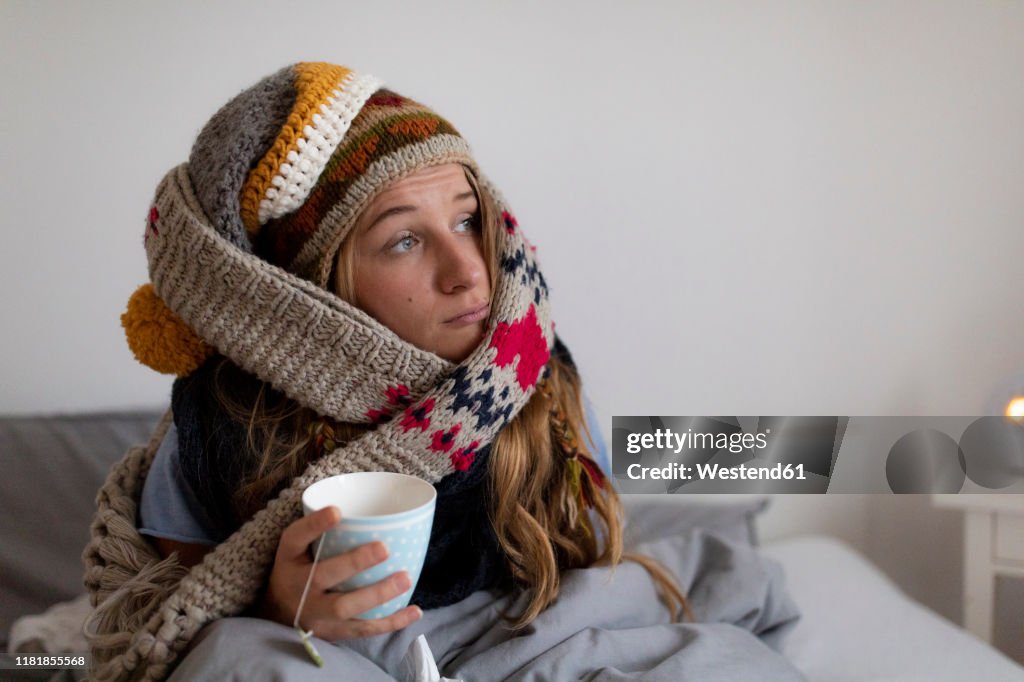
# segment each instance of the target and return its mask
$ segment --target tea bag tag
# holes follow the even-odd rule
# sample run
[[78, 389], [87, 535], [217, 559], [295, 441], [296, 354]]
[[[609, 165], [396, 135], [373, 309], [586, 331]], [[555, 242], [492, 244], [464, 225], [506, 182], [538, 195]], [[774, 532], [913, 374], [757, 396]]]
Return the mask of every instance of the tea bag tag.
[[301, 613], [311, 584], [315, 568], [318, 561], [325, 537], [325, 534], [321, 534], [307, 580], [302, 594], [300, 600], [293, 625], [299, 636], [305, 650], [315, 664], [319, 667], [324, 667], [324, 661], [316, 649], [311, 640], [313, 633], [312, 629], [308, 631], [304, 631], [299, 625]]
[[312, 630], [305, 632], [303, 632], [301, 628], [295, 628], [299, 635], [303, 645], [306, 651], [315, 664], [319, 667], [324, 667], [324, 662], [311, 640], [313, 634]]

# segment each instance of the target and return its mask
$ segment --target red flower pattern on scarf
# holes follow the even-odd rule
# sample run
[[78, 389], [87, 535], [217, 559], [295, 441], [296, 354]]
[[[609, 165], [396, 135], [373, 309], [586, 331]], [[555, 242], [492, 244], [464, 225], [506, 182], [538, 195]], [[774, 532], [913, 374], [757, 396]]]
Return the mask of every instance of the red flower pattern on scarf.
[[461, 429], [461, 424], [457, 423], [452, 428], [447, 431], [441, 430], [437, 430], [434, 434], [430, 449], [436, 452], [446, 452], [453, 447], [455, 437]]
[[505, 228], [508, 234], [514, 234], [515, 230], [518, 225], [516, 218], [511, 213], [507, 211], [503, 211], [502, 216], [505, 226]]
[[144, 238], [144, 242], [148, 241], [150, 235], [150, 231], [156, 236], [160, 236], [156, 225], [159, 215], [157, 207], [154, 204], [149, 211], [147, 222], [147, 230]]
[[410, 403], [409, 388], [403, 384], [399, 384], [395, 386], [387, 386], [385, 391], [386, 403], [377, 408], [371, 408], [365, 413], [372, 423], [381, 423], [389, 421], [393, 414], [394, 410], [391, 406], [397, 407], [407, 405]]
[[464, 448], [460, 448], [453, 452], [450, 457], [453, 468], [459, 471], [467, 471], [470, 467], [475, 459], [476, 453], [476, 449], [479, 445], [479, 441], [474, 441]]
[[405, 416], [399, 424], [406, 432], [414, 428], [419, 428], [424, 432], [429, 428], [430, 422], [429, 415], [433, 409], [435, 402], [434, 398], [429, 398], [419, 406], [410, 406], [405, 411]]
[[535, 307], [532, 303], [525, 317], [510, 324], [503, 322], [498, 323], [490, 341], [490, 347], [497, 348], [498, 352], [494, 362], [498, 366], [503, 368], [511, 363], [518, 355], [519, 361], [516, 370], [516, 377], [521, 389], [525, 391], [536, 383], [540, 371], [548, 361], [550, 354], [541, 328], [537, 320]]

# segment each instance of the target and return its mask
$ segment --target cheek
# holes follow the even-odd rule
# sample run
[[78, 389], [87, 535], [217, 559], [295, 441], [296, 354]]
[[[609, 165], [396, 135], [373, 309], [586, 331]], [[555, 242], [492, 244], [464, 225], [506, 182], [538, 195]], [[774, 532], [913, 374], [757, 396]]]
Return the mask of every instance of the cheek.
[[411, 310], [415, 310], [422, 298], [422, 285], [415, 273], [396, 268], [380, 268], [368, 267], [358, 270], [354, 281], [357, 298], [361, 307], [379, 320], [394, 328], [392, 322], [408, 318]]

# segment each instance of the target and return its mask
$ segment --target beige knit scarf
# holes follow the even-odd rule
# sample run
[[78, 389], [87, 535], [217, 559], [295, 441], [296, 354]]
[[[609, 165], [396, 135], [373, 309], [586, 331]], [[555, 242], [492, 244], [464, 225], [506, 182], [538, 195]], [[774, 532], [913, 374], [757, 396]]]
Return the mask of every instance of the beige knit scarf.
[[235, 363], [311, 409], [341, 421], [365, 421], [383, 413], [392, 419], [314, 462], [270, 503], [188, 572], [173, 557], [162, 560], [137, 531], [137, 511], [146, 474], [171, 417], [167, 414], [148, 446], [132, 448], [112, 470], [98, 496], [91, 541], [82, 556], [87, 569], [84, 580], [95, 609], [85, 628], [93, 650], [93, 679], [162, 679], [199, 629], [213, 620], [240, 613], [253, 603], [268, 575], [282, 530], [301, 514], [301, 494], [311, 483], [334, 474], [372, 470], [403, 472], [432, 482], [473, 466], [473, 456], [526, 404], [545, 369], [554, 340], [545, 285], [531, 250], [501, 197], [482, 176], [479, 183], [498, 207], [496, 230], [501, 264], [487, 333], [479, 346], [458, 366], [408, 344], [371, 317], [328, 292], [231, 245], [208, 223], [193, 192], [186, 164], [169, 172], [156, 191], [155, 205], [159, 219], [146, 243], [151, 279], [158, 294], [195, 331]]

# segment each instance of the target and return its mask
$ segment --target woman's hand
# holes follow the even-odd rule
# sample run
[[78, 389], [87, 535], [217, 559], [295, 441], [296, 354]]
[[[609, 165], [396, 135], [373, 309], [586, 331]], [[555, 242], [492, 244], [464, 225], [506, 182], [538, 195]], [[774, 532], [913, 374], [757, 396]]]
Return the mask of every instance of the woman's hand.
[[[354, 617], [411, 589], [411, 582], [407, 572], [401, 571], [371, 585], [346, 593], [328, 592], [329, 588], [386, 559], [388, 555], [384, 543], [374, 541], [333, 557], [319, 560], [302, 611], [300, 626], [304, 630], [312, 630], [315, 636], [325, 640], [345, 639], [371, 636], [398, 630], [418, 620], [423, 615], [418, 606], [408, 606], [385, 618], [364, 620]], [[294, 521], [282, 532], [268, 586], [257, 609], [257, 615], [289, 626], [293, 625], [299, 602], [313, 563], [307, 551], [308, 546], [340, 521], [341, 515], [338, 507], [328, 507]]]

